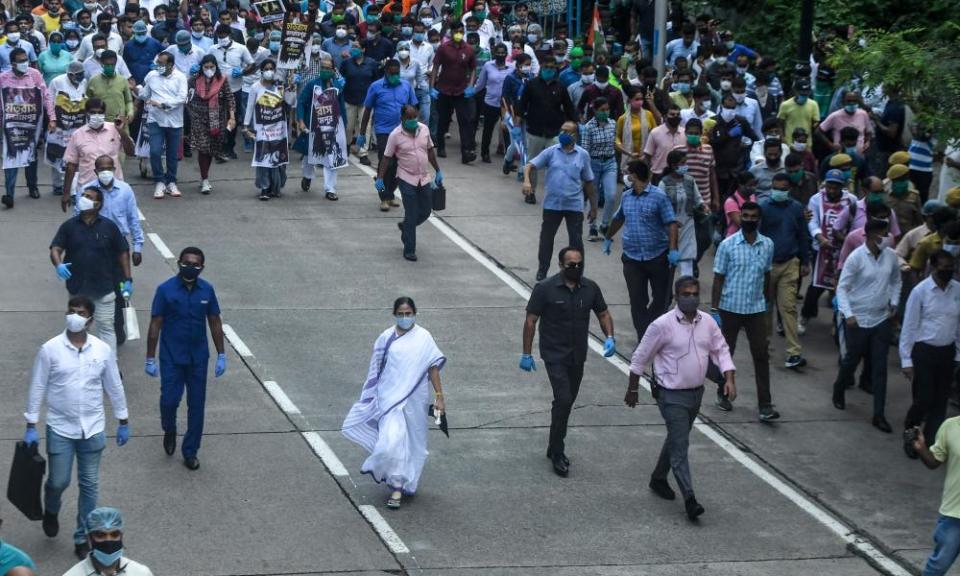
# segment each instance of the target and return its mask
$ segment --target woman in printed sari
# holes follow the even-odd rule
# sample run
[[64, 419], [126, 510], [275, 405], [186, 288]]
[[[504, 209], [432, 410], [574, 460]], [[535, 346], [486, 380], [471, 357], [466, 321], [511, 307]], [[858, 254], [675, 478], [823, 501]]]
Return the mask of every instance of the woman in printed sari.
[[427, 439], [429, 396], [428, 381], [433, 386], [435, 410], [439, 413], [445, 409], [439, 371], [447, 361], [428, 331], [416, 324], [416, 306], [410, 297], [399, 297], [392, 308], [397, 323], [380, 334], [375, 343], [368, 374], [358, 402], [352, 408], [345, 419], [342, 429], [344, 436], [366, 449], [370, 454], [361, 467], [361, 472], [369, 474], [379, 483], [385, 483], [393, 490], [386, 506], [398, 509], [403, 495], [414, 495], [427, 455]]

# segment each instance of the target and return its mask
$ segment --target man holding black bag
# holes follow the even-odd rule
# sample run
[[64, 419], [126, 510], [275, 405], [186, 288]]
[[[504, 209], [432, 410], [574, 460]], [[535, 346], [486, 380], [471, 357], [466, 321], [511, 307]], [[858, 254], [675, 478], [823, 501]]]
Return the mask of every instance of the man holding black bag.
[[115, 417], [119, 420], [116, 443], [121, 447], [129, 440], [128, 415], [125, 395], [114, 353], [106, 343], [87, 332], [95, 315], [95, 303], [87, 296], [74, 296], [69, 301], [64, 332], [46, 342], [40, 349], [34, 362], [25, 417], [27, 423], [23, 442], [29, 445], [39, 443], [38, 424], [42, 402], [47, 402], [46, 443], [49, 465], [49, 474], [45, 487], [43, 530], [48, 537], [55, 537], [59, 531], [58, 513], [61, 507], [61, 494], [69, 486], [74, 457], [76, 457], [79, 492], [77, 522], [74, 534], [75, 554], [82, 559], [89, 553], [85, 523], [86, 516], [97, 506], [100, 458], [106, 444], [103, 393], [109, 396]]

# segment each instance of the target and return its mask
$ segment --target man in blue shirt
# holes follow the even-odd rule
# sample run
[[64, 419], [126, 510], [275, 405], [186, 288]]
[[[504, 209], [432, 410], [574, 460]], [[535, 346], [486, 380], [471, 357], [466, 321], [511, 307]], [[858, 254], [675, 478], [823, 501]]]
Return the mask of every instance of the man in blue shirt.
[[562, 125], [557, 144], [548, 147], [541, 152], [524, 167], [523, 194], [528, 195], [534, 194], [531, 176], [534, 169], [546, 170], [545, 195], [543, 201], [543, 217], [540, 234], [538, 258], [539, 262], [536, 278], [538, 282], [545, 278], [550, 264], [554, 239], [561, 222], [565, 221], [569, 239], [568, 245], [583, 252], [583, 213], [585, 196], [590, 203], [589, 214], [590, 221], [595, 220], [597, 212], [597, 201], [593, 182], [594, 178], [589, 155], [586, 150], [577, 145], [577, 123], [568, 121]]
[[347, 139], [349, 143], [356, 139], [356, 154], [362, 165], [369, 165], [367, 141], [367, 132], [358, 132], [363, 112], [364, 101], [370, 86], [379, 74], [379, 63], [372, 59], [366, 57], [361, 47], [356, 45], [351, 48], [350, 59], [344, 61], [339, 67], [341, 75], [346, 83], [343, 89], [343, 94], [347, 107]]
[[[403, 82], [400, 77], [400, 62], [394, 59], [386, 61], [384, 69], [384, 77], [372, 83], [367, 91], [359, 135], [365, 134], [370, 120], [371, 112], [374, 116], [374, 132], [376, 136], [378, 152], [378, 168], [383, 159], [388, 137], [393, 130], [400, 125], [403, 106], [408, 105], [418, 106], [418, 102], [413, 87], [407, 82]], [[391, 165], [383, 179], [385, 187], [379, 191], [382, 211], [385, 208], [390, 209], [384, 203], [394, 206], [400, 206], [394, 196], [397, 185], [396, 167]]]
[[[181, 251], [178, 262], [179, 274], [158, 286], [153, 302], [147, 342], [145, 372], [152, 377], [161, 376], [161, 425], [164, 432], [163, 445], [167, 454], [172, 455], [176, 449], [176, 415], [185, 387], [187, 392], [188, 421], [182, 447], [185, 466], [192, 471], [200, 467], [197, 455], [203, 431], [207, 373], [209, 354], [206, 329], [208, 324], [218, 354], [214, 375], [219, 378], [226, 370], [224, 338], [219, 305], [213, 286], [198, 277], [204, 267], [205, 259], [202, 251], [195, 247], [187, 247]], [[160, 346], [160, 360], [159, 371], [155, 355], [162, 328], [163, 336]]]
[[650, 167], [641, 159], [628, 164], [629, 185], [624, 190], [620, 207], [614, 215], [603, 244], [603, 253], [610, 255], [612, 240], [619, 229], [624, 228], [622, 261], [624, 278], [627, 284], [633, 322], [639, 342], [651, 323], [666, 312], [673, 268], [680, 261], [680, 254], [677, 249], [678, 237], [678, 223], [669, 198], [657, 187], [650, 183], [652, 173]]
[[7, 41], [0, 46], [0, 72], [5, 72], [11, 70], [12, 66], [10, 53], [15, 49], [20, 48], [27, 52], [28, 60], [31, 64], [37, 63], [37, 55], [32, 44], [24, 39], [21, 41], [21, 34], [19, 25], [12, 18], [5, 23], [5, 29]]
[[[0, 575], [5, 576], [33, 576], [36, 566], [30, 557], [24, 552], [8, 543], [0, 540]], [[0, 519], [0, 525], [2, 525], [2, 519]]]
[[123, 58], [132, 76], [136, 83], [142, 85], [145, 77], [151, 70], [151, 66], [154, 62], [155, 58], [163, 49], [163, 45], [148, 34], [146, 25], [142, 20], [138, 20], [133, 26], [133, 38], [124, 44]]

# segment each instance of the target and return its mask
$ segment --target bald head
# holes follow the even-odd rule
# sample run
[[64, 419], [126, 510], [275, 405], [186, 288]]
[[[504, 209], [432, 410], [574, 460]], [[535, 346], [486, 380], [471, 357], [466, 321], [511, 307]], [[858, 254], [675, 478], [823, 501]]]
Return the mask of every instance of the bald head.
[[868, 192], [882, 192], [884, 187], [881, 179], [875, 176], [872, 176], [866, 179], [866, 188]]

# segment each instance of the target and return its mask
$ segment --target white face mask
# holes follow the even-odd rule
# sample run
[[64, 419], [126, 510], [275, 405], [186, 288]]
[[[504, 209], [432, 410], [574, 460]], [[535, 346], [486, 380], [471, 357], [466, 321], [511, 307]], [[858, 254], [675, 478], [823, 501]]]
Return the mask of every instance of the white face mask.
[[113, 183], [114, 179], [114, 172], [110, 170], [103, 170], [97, 174], [99, 182], [104, 186], [109, 186]]
[[94, 53], [96, 59], [99, 60], [102, 56], [105, 50], [101, 48], [102, 49], [96, 49]]
[[218, 41], [219, 46], [223, 48], [227, 48], [231, 45], [232, 41], [230, 37], [228, 35], [227, 37], [221, 38]]
[[73, 333], [82, 333], [86, 328], [88, 319], [76, 313], [66, 314], [65, 321], [65, 326], [67, 331]]
[[724, 80], [720, 82], [720, 87], [722, 91], [728, 91], [731, 89], [732, 85], [731, 81], [725, 80]]
[[727, 122], [731, 121], [735, 118], [736, 114], [736, 110], [734, 109], [722, 108], [720, 114], [723, 120]]
[[15, 71], [21, 74], [25, 74], [29, 68], [29, 62], [22, 62], [18, 63], [14, 63], [13, 67]]
[[14, 45], [18, 43], [20, 38], [20, 33], [18, 32], [11, 32], [13, 33], [8, 33], [7, 36], [8, 43], [14, 44]]
[[746, 94], [744, 93], [734, 93], [733, 96], [735, 101], [739, 104], [744, 102], [746, 98]]
[[77, 206], [81, 212], [91, 210], [95, 208], [95, 202], [87, 197], [85, 196], [80, 196], [77, 201]]
[[105, 120], [105, 114], [91, 114], [88, 118], [88, 125], [92, 128], [98, 130], [104, 126]]
[[956, 257], [956, 256], [960, 256], [960, 244], [942, 244], [943, 251], [944, 250]]
[[794, 142], [793, 145], [793, 149], [796, 151], [801, 152], [806, 150], [807, 143], [805, 142]]
[[266, 70], [262, 72], [262, 78], [269, 81], [273, 80], [275, 74], [274, 70]]
[[630, 188], [628, 187], [632, 187], [632, 182], [629, 175], [623, 175], [622, 177], [622, 181], [625, 187]]
[[421, 18], [421, 21], [425, 27], [430, 28], [433, 24], [433, 18], [431, 17], [423, 17], [425, 18]]
[[408, 50], [400, 50], [398, 51], [397, 52], [397, 56], [402, 60], [406, 60], [408, 59], [410, 55], [410, 51]]
[[336, 38], [341, 39], [345, 38], [347, 36], [347, 32], [345, 29], [340, 28], [336, 29], [335, 34]]
[[591, 74], [587, 75], [581, 75], [581, 80], [585, 85], [593, 84], [595, 81], [596, 76], [594, 74]]
[[215, 76], [216, 70], [211, 68], [203, 68], [203, 73], [206, 78], [212, 78]]

